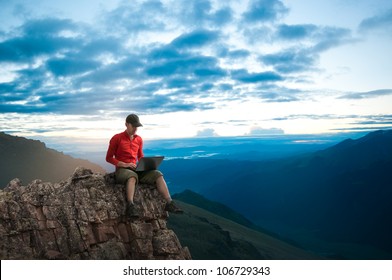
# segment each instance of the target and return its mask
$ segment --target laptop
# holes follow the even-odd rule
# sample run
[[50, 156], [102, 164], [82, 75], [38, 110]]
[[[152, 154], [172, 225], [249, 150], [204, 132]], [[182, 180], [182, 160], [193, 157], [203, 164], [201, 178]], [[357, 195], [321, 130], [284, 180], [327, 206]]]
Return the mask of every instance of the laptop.
[[164, 158], [164, 156], [152, 156], [148, 157], [142, 157], [139, 161], [136, 167], [135, 171], [145, 171], [156, 170], [163, 160]]

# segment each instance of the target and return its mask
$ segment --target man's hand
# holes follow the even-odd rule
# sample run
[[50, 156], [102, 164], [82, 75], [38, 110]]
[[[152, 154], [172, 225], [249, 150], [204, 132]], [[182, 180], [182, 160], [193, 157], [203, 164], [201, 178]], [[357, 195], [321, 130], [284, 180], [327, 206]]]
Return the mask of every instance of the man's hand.
[[129, 168], [133, 170], [135, 170], [136, 166], [136, 164], [132, 163], [127, 163], [120, 161], [119, 161], [117, 165], [118, 167]]

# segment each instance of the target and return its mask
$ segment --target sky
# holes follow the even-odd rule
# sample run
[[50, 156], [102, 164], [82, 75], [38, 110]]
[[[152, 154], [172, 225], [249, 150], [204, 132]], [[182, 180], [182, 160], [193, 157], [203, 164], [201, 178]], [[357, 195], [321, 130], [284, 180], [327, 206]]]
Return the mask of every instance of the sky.
[[27, 1], [0, 0], [0, 131], [15, 135], [51, 141], [107, 142], [114, 134], [124, 130], [125, 117], [132, 112], [138, 114], [143, 124], [138, 133], [147, 139], [278, 134], [317, 134], [392, 128], [392, 2], [388, 0], [332, 0], [328, 1], [282, 0], [229, 0], [225, 1], [203, 0], [98, 1], [92, 0], [31, 0]]

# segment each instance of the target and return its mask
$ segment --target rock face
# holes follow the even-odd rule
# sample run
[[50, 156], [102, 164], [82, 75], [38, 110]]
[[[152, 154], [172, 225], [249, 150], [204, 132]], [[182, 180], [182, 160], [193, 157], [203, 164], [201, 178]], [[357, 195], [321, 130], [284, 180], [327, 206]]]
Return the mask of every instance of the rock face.
[[36, 180], [23, 187], [18, 179], [12, 180], [5, 189], [0, 191], [0, 259], [192, 259], [188, 249], [182, 247], [175, 233], [166, 226], [168, 215], [164, 208], [164, 201], [154, 186], [138, 184], [135, 194], [135, 204], [140, 210], [141, 216], [135, 220], [129, 220], [124, 216], [125, 208], [125, 195], [123, 185], [115, 185], [113, 174], [95, 174], [89, 169], [77, 168], [72, 176], [65, 181], [53, 184]]

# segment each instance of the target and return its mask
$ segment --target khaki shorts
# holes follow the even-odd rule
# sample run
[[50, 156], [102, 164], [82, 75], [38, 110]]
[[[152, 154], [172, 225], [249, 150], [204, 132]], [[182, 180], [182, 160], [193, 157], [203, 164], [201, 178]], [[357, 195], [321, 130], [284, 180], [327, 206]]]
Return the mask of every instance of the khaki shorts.
[[160, 176], [164, 175], [158, 170], [145, 171], [141, 172], [136, 172], [132, 170], [125, 168], [118, 168], [115, 173], [115, 177], [117, 185], [118, 184], [126, 184], [127, 181], [133, 176], [136, 180], [136, 185], [140, 180], [140, 183], [150, 184], [153, 185]]

